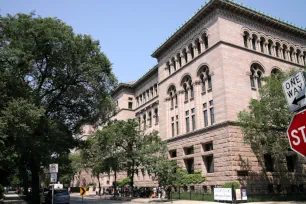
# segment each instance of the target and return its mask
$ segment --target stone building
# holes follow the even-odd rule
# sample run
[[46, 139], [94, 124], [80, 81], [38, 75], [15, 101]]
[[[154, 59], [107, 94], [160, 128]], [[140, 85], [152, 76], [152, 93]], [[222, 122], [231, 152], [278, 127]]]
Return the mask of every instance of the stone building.
[[[289, 156], [281, 163], [275, 163], [269, 154], [257, 158], [249, 146], [243, 143], [243, 136], [239, 127], [235, 125], [238, 113], [247, 108], [251, 99], [258, 99], [263, 77], [269, 75], [274, 72], [287, 71], [292, 68], [303, 68], [306, 64], [306, 30], [287, 23], [227, 0], [211, 0], [155, 50], [152, 55], [157, 61], [157, 65], [150, 69], [144, 76], [132, 83], [122, 83], [113, 91], [112, 95], [120, 110], [114, 119], [123, 120], [130, 118], [138, 118], [141, 127], [147, 131], [158, 130], [160, 137], [168, 142], [169, 158], [177, 160], [181, 166], [191, 173], [196, 170], [201, 170], [206, 179], [202, 184], [189, 187], [202, 189], [209, 191], [215, 186], [231, 181], [238, 181], [242, 184], [247, 186], [249, 193], [258, 193], [270, 191], [287, 192], [304, 191], [306, 180], [306, 164], [304, 159], [295, 155]], [[152, 185], [150, 178], [145, 172], [136, 175], [136, 186]]]

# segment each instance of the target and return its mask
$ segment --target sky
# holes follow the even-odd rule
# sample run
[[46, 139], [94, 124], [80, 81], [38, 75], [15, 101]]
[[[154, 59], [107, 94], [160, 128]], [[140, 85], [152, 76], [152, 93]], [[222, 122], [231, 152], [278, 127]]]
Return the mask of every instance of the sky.
[[[23, 13], [27, 13], [34, 11], [42, 17], [57, 17], [73, 28], [75, 33], [80, 34], [89, 34], [96, 40], [100, 40], [101, 49], [107, 56], [113, 64], [113, 71], [117, 77], [119, 82], [127, 82], [137, 80], [157, 63], [156, 59], [151, 57], [152, 52], [171, 34], [181, 25], [193, 15], [201, 6], [205, 4], [205, 0], [86, 0], [0, 0], [0, 15]], [[238, 2], [261, 11], [270, 15], [306, 28], [306, 0], [239, 0]]]

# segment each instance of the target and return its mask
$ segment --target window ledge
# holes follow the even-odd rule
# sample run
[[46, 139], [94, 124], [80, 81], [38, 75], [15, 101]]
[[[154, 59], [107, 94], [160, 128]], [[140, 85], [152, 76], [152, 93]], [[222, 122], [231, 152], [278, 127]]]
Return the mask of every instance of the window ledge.
[[173, 110], [175, 108], [171, 107], [170, 110]]
[[251, 87], [252, 90], [256, 91], [257, 89], [255, 87]]
[[206, 94], [206, 93], [205, 91], [200, 94], [204, 95]]
[[190, 98], [190, 101], [193, 101], [194, 99], [194, 97]]
[[177, 106], [179, 105], [175, 105], [175, 108], [179, 107]]
[[188, 100], [185, 100], [184, 102], [185, 104], [188, 103]]
[[212, 88], [210, 88], [206, 91], [209, 92], [213, 91], [212, 90]]

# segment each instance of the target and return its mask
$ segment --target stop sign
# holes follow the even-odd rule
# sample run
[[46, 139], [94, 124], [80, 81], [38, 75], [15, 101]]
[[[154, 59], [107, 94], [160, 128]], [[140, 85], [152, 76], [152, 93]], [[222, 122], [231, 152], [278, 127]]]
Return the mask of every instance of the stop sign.
[[289, 140], [292, 151], [293, 150], [305, 157], [306, 157], [306, 110], [300, 112], [295, 115], [294, 116], [289, 127], [287, 131], [287, 133]]

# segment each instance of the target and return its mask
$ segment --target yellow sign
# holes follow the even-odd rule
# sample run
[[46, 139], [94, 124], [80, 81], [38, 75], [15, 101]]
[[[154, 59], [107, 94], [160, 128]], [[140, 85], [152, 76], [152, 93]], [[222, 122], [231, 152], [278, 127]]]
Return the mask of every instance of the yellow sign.
[[82, 196], [86, 196], [86, 187], [80, 187], [80, 195]]

